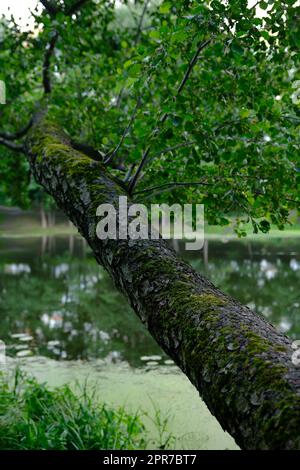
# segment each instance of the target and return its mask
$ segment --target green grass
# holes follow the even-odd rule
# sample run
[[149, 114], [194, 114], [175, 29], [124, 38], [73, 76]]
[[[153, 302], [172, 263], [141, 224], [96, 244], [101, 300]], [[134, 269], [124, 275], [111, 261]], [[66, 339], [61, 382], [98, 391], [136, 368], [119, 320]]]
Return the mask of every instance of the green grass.
[[[271, 238], [289, 238], [300, 237], [300, 224], [296, 223], [292, 225], [287, 225], [284, 230], [279, 230], [276, 226], [272, 226], [269, 232], [265, 234], [261, 232], [257, 233], [258, 234], [253, 233], [253, 226], [249, 223], [243, 227], [247, 233], [246, 240], [259, 241], [265, 241]], [[225, 238], [230, 239], [239, 239], [237, 235], [234, 230], [234, 221], [230, 225], [226, 226], [219, 226], [205, 225], [205, 238], [208, 239], [216, 239], [216, 240]]]
[[0, 229], [0, 238], [20, 238], [29, 237], [56, 236], [62, 235], [65, 236], [72, 235], [76, 235], [79, 233], [75, 227], [67, 225], [61, 225], [63, 224], [43, 229], [39, 226], [32, 225], [32, 226], [17, 227], [13, 229], [5, 228], [7, 229]]
[[[80, 450], [119, 449], [134, 450], [145, 449], [147, 445], [147, 431], [142, 421], [139, 413], [132, 415], [125, 412], [124, 408], [113, 409], [95, 399], [95, 391], [87, 391], [87, 386], [81, 388], [79, 393], [74, 393], [68, 385], [50, 390], [45, 384], [40, 384], [33, 378], [26, 375], [17, 369], [12, 380], [2, 373], [0, 377], [0, 450], [38, 450]], [[165, 448], [171, 440], [170, 435], [165, 433], [161, 426], [166, 424], [159, 415], [155, 418], [159, 439], [156, 444], [158, 448]]]

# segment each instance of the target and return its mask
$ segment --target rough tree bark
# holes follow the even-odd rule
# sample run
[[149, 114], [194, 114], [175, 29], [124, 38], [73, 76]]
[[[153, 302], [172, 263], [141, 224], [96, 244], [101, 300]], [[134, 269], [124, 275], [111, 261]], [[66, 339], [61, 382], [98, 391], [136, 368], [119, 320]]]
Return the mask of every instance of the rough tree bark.
[[290, 361], [293, 351], [290, 339], [280, 333], [263, 318], [220, 291], [215, 286], [178, 257], [174, 251], [162, 240], [116, 241], [112, 240], [100, 241], [96, 235], [96, 226], [99, 220], [96, 216], [96, 208], [103, 203], [111, 203], [118, 207], [118, 196], [127, 194], [101, 164], [71, 147], [69, 138], [54, 125], [45, 121], [33, 128], [27, 140], [30, 165], [36, 179], [56, 201], [88, 242], [97, 261], [102, 264], [112, 277], [118, 289], [123, 292], [136, 313], [158, 343], [171, 357], [187, 376], [197, 389], [212, 413], [243, 449], [300, 449], [300, 370]]

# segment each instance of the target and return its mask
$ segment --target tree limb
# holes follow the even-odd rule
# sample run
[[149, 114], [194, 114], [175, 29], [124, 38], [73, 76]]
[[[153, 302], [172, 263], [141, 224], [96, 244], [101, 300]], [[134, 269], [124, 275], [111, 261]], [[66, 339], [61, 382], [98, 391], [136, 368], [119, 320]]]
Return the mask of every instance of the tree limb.
[[197, 144], [197, 141], [186, 141], [188, 142], [183, 142], [179, 144], [172, 146], [166, 148], [156, 153], [151, 159], [151, 161], [157, 157], [159, 157], [159, 156], [172, 151], [177, 150], [181, 148], [192, 146]]
[[14, 152], [26, 153], [25, 150], [24, 146], [16, 144], [16, 143], [6, 140], [0, 137], [0, 145], [2, 145], [6, 147], [11, 150], [16, 151]]
[[[85, 143], [79, 142], [75, 140], [71, 140], [71, 144], [73, 148], [87, 155], [91, 158], [96, 161], [102, 162], [103, 164], [103, 159], [104, 155], [98, 150], [91, 146]], [[119, 164], [112, 162], [111, 167], [118, 170], [122, 172], [126, 171], [125, 167]]]
[[50, 94], [52, 89], [51, 84], [50, 71], [51, 59], [54, 52], [55, 46], [58, 39], [59, 35], [57, 31], [54, 31], [53, 36], [46, 47], [46, 50], [44, 58], [43, 67], [42, 71], [43, 75], [42, 79], [44, 91], [45, 94]]
[[177, 91], [177, 95], [178, 97], [181, 93], [185, 85], [188, 80], [193, 69], [196, 64], [200, 54], [205, 47], [209, 45], [212, 40], [210, 37], [209, 39], [200, 44], [195, 54], [190, 62], [187, 70]]
[[[209, 183], [205, 181], [192, 181], [190, 182], [170, 182], [144, 189], [133, 193], [132, 196], [134, 196], [148, 193], [150, 192], [155, 194], [159, 194], [169, 190], [170, 188], [173, 189], [184, 186], [211, 186], [215, 185], [213, 183]], [[149, 195], [152, 196], [153, 194]]]
[[129, 185], [128, 186], [128, 190], [129, 194], [133, 194], [133, 191], [136, 185], [139, 178], [141, 172], [146, 163], [151, 150], [151, 147], [148, 147], [144, 153], [141, 160], [140, 164], [139, 164], [135, 174], [134, 175], [130, 181]]
[[136, 46], [139, 40], [142, 30], [144, 20], [148, 7], [150, 0], [146, 0], [143, 7], [142, 13], [139, 20], [138, 24], [137, 31], [134, 43], [135, 47]]
[[137, 164], [133, 163], [128, 170], [123, 180], [123, 181], [125, 184], [129, 182], [133, 172], [136, 165]]
[[14, 133], [0, 132], [0, 137], [6, 140], [16, 140], [21, 138], [25, 136], [31, 127], [33, 123], [33, 118], [31, 118], [27, 125], [25, 127], [18, 131]]

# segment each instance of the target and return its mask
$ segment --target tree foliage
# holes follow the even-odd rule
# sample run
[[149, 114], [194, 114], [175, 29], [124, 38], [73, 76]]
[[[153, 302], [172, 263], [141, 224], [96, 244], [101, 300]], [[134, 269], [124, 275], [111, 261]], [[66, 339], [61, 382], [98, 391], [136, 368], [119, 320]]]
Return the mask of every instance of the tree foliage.
[[8, 91], [7, 104], [0, 107], [0, 149], [1, 193], [12, 203], [25, 204], [42, 196], [28, 173], [28, 164], [21, 154], [23, 135], [13, 135], [26, 128], [42, 99], [47, 100], [49, 115], [71, 134], [75, 146], [81, 145], [96, 158], [103, 160], [119, 178], [126, 183], [130, 193], [140, 201], [171, 202], [179, 201], [205, 203], [207, 221], [217, 224], [227, 224], [230, 215], [236, 214], [238, 233], [243, 234], [242, 222], [251, 220], [254, 230], [267, 232], [271, 222], [281, 228], [287, 223], [289, 212], [299, 206], [300, 165], [299, 160], [300, 87], [299, 74], [299, 3], [293, 0], [248, 2], [244, 0], [180, 1], [137, 0], [133, 1], [95, 0], [50, 1], [40, 1], [44, 6], [33, 11], [34, 23], [32, 30], [23, 30], [14, 19], [2, 18], [0, 26], [0, 79], [6, 82]]

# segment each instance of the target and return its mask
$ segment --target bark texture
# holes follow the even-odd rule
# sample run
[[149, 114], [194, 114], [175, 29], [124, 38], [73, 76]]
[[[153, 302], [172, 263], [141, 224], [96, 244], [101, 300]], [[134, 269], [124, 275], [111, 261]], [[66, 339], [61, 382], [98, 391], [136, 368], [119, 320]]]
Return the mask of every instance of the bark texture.
[[118, 207], [118, 196], [127, 194], [99, 162], [94, 161], [70, 146], [69, 138], [54, 125], [45, 121], [33, 128], [27, 142], [31, 167], [36, 179], [56, 201], [88, 242], [97, 261], [102, 264], [111, 275], [118, 289], [123, 292], [136, 313], [158, 343], [171, 357], [187, 376], [197, 389], [212, 413], [243, 449], [300, 449], [300, 369], [293, 365], [291, 358], [293, 351], [290, 339], [280, 333], [262, 317], [218, 290], [214, 285], [177, 256], [175, 252], [162, 240], [118, 240], [100, 241], [96, 235], [96, 226], [99, 220], [95, 210], [101, 203], [111, 203]]

